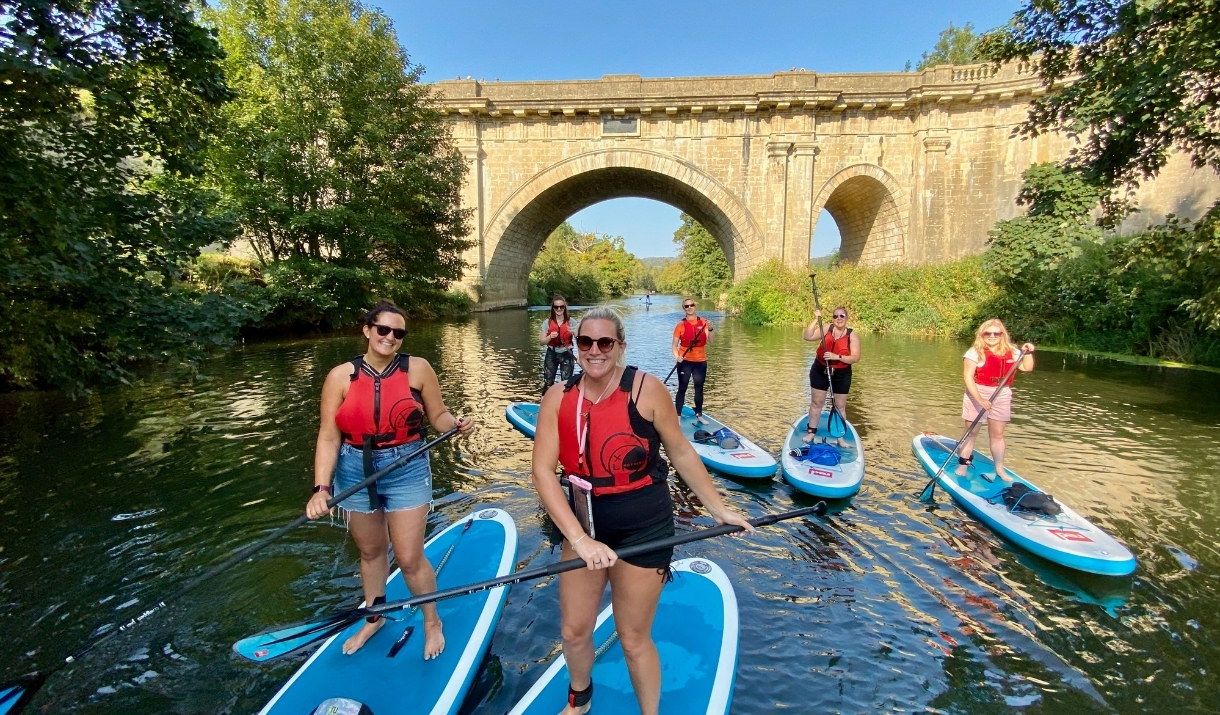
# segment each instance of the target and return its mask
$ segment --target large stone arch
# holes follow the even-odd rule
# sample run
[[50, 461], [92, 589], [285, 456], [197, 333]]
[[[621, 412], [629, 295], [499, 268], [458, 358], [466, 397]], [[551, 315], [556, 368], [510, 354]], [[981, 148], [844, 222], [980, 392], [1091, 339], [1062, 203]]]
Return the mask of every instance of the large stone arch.
[[713, 177], [681, 159], [648, 150], [615, 148], [588, 152], [557, 162], [524, 181], [494, 212], [487, 224], [486, 245], [490, 249], [480, 302], [503, 305], [514, 303], [524, 306], [528, 273], [547, 236], [567, 218], [586, 207], [610, 199], [627, 197], [648, 198], [672, 205], [694, 217], [718, 240], [736, 276], [761, 260], [761, 234], [744, 203]]
[[875, 164], [860, 163], [842, 169], [825, 182], [813, 203], [814, 227], [823, 207], [831, 214], [839, 228], [842, 240], [839, 259], [849, 262], [872, 265], [901, 260], [906, 256], [905, 241], [908, 226], [907, 201], [903, 201], [900, 186], [888, 172]]

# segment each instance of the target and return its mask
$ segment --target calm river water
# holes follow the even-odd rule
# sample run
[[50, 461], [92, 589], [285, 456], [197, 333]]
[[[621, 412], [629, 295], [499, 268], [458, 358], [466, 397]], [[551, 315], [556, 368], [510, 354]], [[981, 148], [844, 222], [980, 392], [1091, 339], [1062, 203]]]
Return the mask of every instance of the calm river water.
[[[733, 712], [873, 713], [878, 712], [1180, 713], [1220, 711], [1220, 374], [1039, 353], [1037, 371], [1019, 378], [1008, 464], [1131, 546], [1141, 563], [1134, 578], [1112, 579], [1074, 574], [1007, 545], [943, 497], [930, 509], [913, 498], [926, 480], [890, 470], [919, 470], [908, 446], [913, 433], [927, 429], [959, 434], [961, 343], [866, 335], [848, 410], [864, 441], [869, 469], [861, 492], [823, 522], [787, 522], [748, 540], [702, 540], [679, 551], [716, 559], [735, 583], [741, 611], [741, 651]], [[295, 518], [308, 498], [319, 389], [327, 370], [362, 349], [352, 336], [249, 345], [205, 365], [206, 380], [189, 385], [156, 379], [75, 402], [50, 394], [0, 395], [0, 674], [6, 677], [55, 663], [101, 625], [125, 619], [232, 550]], [[256, 666], [235, 657], [229, 647], [239, 637], [358, 601], [357, 552], [342, 527], [322, 523], [301, 529], [55, 677], [35, 705], [50, 713], [247, 713], [257, 711], [303, 661], [303, 656]], [[536, 566], [557, 559], [543, 532], [544, 515], [529, 484], [530, 442], [504, 422], [506, 403], [537, 398], [541, 350], [534, 339], [543, 313], [518, 311], [480, 315], [463, 322], [414, 325], [404, 348], [433, 362], [451, 410], [478, 418], [478, 432], [434, 456], [436, 528], [486, 504], [511, 511], [520, 529], [519, 566]], [[811, 350], [795, 328], [758, 328], [718, 317], [717, 341], [711, 348], [706, 410], [777, 453], [788, 425], [804, 407]], [[515, 586], [464, 713], [505, 713], [558, 653], [557, 584], [547, 580]], [[661, 297], [647, 312], [638, 300], [626, 299], [630, 361], [663, 376], [670, 368], [669, 335], [680, 313], [677, 298]], [[715, 478], [733, 505], [756, 516], [812, 503], [779, 480], [743, 482]], [[685, 507], [679, 517], [685, 528], [711, 525], [703, 512]], [[691, 500], [675, 485], [680, 507]]]

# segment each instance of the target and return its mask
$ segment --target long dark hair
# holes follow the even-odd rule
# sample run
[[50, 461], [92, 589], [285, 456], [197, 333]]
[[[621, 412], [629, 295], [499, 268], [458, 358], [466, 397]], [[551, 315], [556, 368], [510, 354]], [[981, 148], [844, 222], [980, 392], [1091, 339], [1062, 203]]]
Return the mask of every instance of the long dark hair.
[[361, 325], [368, 326], [372, 326], [376, 324], [376, 320], [382, 313], [392, 313], [402, 316], [405, 324], [407, 320], [406, 314], [390, 300], [383, 298], [365, 315]]
[[565, 324], [569, 318], [570, 320], [570, 310], [566, 300], [562, 295], [555, 293], [550, 300], [550, 319], [556, 322], [557, 326], [559, 323], [554, 304], [556, 300], [563, 301], [564, 305], [565, 319]]

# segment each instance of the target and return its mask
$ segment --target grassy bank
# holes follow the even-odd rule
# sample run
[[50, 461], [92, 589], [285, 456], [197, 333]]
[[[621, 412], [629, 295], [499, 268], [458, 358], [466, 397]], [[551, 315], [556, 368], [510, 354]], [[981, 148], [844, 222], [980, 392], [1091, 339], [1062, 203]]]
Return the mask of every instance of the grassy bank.
[[[983, 305], [994, 298], [996, 288], [983, 274], [981, 257], [974, 257], [946, 264], [917, 266], [892, 264], [874, 268], [847, 265], [817, 270], [818, 288], [824, 319], [829, 320], [831, 309], [839, 305], [846, 306], [851, 316], [850, 324], [862, 331], [928, 335], [953, 336], [972, 330], [974, 321]], [[806, 324], [812, 319], [814, 303], [811, 282], [807, 274], [790, 270], [776, 260], [759, 268], [729, 291], [726, 308], [747, 322], [755, 324]]]

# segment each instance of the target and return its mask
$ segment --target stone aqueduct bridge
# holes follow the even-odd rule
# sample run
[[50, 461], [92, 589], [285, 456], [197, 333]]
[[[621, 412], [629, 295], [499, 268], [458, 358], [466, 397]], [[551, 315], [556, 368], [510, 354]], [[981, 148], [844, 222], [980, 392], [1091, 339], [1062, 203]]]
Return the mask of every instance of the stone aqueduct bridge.
[[[468, 167], [462, 203], [472, 211], [474, 247], [464, 256], [470, 267], [461, 283], [482, 310], [525, 305], [528, 272], [547, 235], [574, 212], [609, 198], [640, 197], [666, 202], [695, 217], [718, 239], [738, 279], [766, 260], [779, 259], [798, 269], [807, 265], [813, 229], [823, 208], [832, 215], [842, 234], [841, 257], [869, 265], [892, 261], [935, 262], [979, 252], [996, 220], [1015, 216], [1022, 172], [1032, 163], [1062, 158], [1070, 145], [1062, 136], [1014, 139], [1013, 128], [1025, 118], [1030, 100], [1046, 91], [1027, 64], [1011, 64], [996, 70], [987, 65], [943, 66], [917, 73], [865, 74], [776, 73], [770, 76], [642, 79], [637, 75], [607, 75], [600, 80], [527, 82], [442, 81], [436, 85]], [[1175, 161], [1140, 197], [1147, 223], [1170, 211], [1195, 216], [1220, 190], [1214, 173], [1192, 172], [1184, 161]]]

